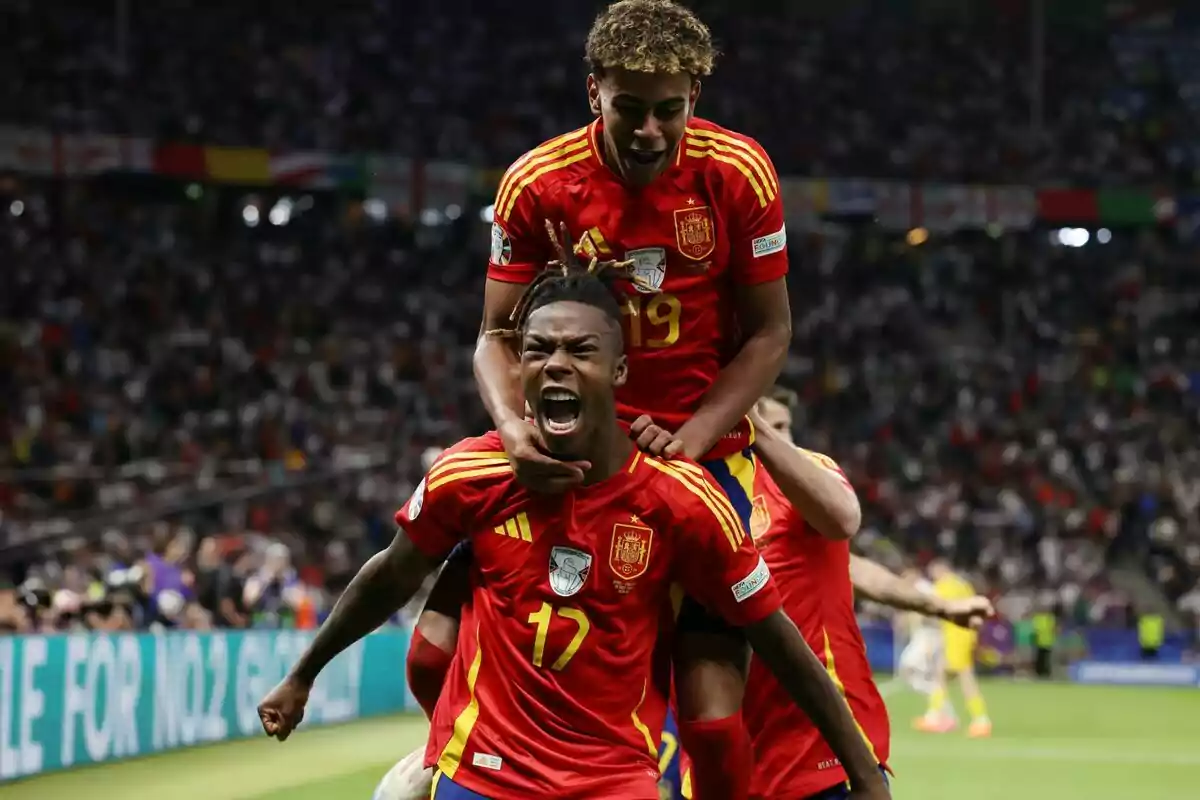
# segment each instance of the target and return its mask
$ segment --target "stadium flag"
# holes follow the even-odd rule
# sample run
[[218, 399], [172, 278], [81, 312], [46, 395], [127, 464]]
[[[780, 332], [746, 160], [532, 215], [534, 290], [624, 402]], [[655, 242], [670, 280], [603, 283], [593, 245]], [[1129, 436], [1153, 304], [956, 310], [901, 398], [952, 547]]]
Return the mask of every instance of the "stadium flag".
[[26, 174], [46, 176], [55, 174], [55, 137], [48, 132], [9, 126], [0, 126], [0, 170], [9, 170]]
[[367, 195], [382, 200], [397, 213], [403, 215], [411, 212], [414, 207], [414, 165], [412, 160], [407, 158], [377, 154], [367, 156], [365, 160], [366, 184], [365, 188]]
[[444, 209], [454, 205], [464, 207], [475, 186], [476, 176], [475, 170], [465, 164], [443, 161], [424, 162], [421, 169], [417, 171], [417, 199], [422, 208]]
[[267, 150], [259, 148], [221, 147], [204, 147], [204, 155], [207, 178], [219, 183], [258, 185], [268, 185], [272, 183], [270, 164], [270, 156]]
[[1159, 222], [1156, 210], [1158, 198], [1150, 193], [1136, 190], [1102, 189], [1098, 192], [1098, 204], [1099, 222], [1118, 226], [1151, 225]]
[[1038, 190], [1037, 196], [1038, 216], [1043, 223], [1077, 223], [1096, 222], [1099, 217], [1098, 199], [1096, 191], [1085, 189], [1071, 189], [1058, 188]]
[[316, 151], [286, 151], [270, 153], [268, 167], [271, 181], [277, 184], [315, 189], [322, 188], [336, 188], [344, 183], [340, 178], [342, 162], [347, 162], [347, 158]]
[[186, 144], [164, 144], [155, 148], [152, 159], [153, 172], [159, 175], [187, 179], [202, 180], [208, 177], [204, 150], [201, 146]]

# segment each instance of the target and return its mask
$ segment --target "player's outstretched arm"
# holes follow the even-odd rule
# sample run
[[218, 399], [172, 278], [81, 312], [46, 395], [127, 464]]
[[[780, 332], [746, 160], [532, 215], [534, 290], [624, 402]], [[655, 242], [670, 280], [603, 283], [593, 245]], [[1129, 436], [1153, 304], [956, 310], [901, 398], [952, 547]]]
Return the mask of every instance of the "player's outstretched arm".
[[369, 559], [352, 580], [306, 650], [283, 681], [263, 700], [258, 710], [265, 732], [284, 741], [302, 720], [309, 690], [322, 669], [339, 653], [380, 626], [413, 596], [437, 563], [420, 552], [401, 528], [389, 547]]
[[832, 461], [816, 455], [810, 455], [799, 449], [752, 413], [756, 436], [754, 448], [761, 462], [787, 499], [809, 525], [823, 536], [833, 540], [845, 540], [857, 533], [861, 524], [861, 509], [856, 494], [846, 478]]
[[292, 673], [311, 684], [326, 664], [342, 651], [383, 624], [414, 596], [437, 563], [418, 550], [403, 529], [399, 529], [389, 547], [374, 556], [359, 570], [335, 605], [330, 615], [318, 631], [313, 641], [294, 667]]
[[747, 637], [756, 654], [767, 666], [800, 709], [812, 720], [844, 767], [854, 791], [853, 798], [889, 798], [890, 794], [878, 766], [859, 730], [843, 697], [792, 621], [780, 609], [760, 621], [746, 627]]
[[887, 606], [928, 616], [940, 618], [966, 628], [978, 627], [983, 621], [994, 615], [992, 604], [985, 597], [977, 596], [960, 600], [946, 600], [921, 591], [918, 587], [879, 564], [868, 559], [852, 555], [850, 565], [852, 582], [856, 593]]
[[694, 414], [675, 434], [684, 442], [684, 455], [697, 460], [740, 423], [757, 401], [775, 382], [785, 362], [792, 335], [790, 306], [785, 279], [780, 278], [755, 285], [737, 286], [735, 300], [738, 324], [744, 336], [740, 351], [721, 371]]

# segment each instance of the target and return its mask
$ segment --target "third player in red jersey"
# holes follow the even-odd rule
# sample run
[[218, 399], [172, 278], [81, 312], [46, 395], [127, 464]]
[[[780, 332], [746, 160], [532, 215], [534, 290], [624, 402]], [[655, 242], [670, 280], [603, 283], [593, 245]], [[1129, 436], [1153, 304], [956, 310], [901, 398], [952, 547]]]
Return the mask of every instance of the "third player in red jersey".
[[[752, 533], [780, 588], [785, 608], [844, 695], [857, 722], [879, 764], [886, 764], [889, 752], [889, 720], [886, 707], [874, 683], [855, 613], [848, 538], [859, 525], [853, 489], [839, 467], [827, 456], [796, 448], [791, 441], [791, 415], [788, 407], [775, 400], [763, 400], [758, 449], [765, 467], [756, 474]], [[754, 744], [753, 797], [774, 800], [837, 797], [847, 778], [839, 762], [812, 723], [787, 704], [778, 684], [761, 663], [753, 661], [742, 710]], [[802, 509], [788, 499], [769, 474], [770, 469], [794, 486], [803, 484], [803, 501], [815, 519], [806, 520]]]

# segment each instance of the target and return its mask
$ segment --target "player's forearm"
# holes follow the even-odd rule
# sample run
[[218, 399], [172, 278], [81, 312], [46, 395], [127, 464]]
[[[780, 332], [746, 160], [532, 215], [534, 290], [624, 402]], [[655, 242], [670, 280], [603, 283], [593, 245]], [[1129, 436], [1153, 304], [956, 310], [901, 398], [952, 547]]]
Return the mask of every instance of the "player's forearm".
[[697, 459], [712, 448], [725, 435], [736, 428], [757, 401], [775, 382], [785, 362], [791, 335], [790, 327], [786, 324], [765, 326], [748, 338], [735, 358], [723, 368], [692, 417], [675, 433], [685, 444], [686, 454]]
[[[416, 593], [429, 571], [429, 564], [405, 539], [401, 546], [393, 545], [369, 559], [352, 580], [335, 605], [330, 615], [321, 626], [312, 642], [292, 669], [292, 674], [310, 685], [320, 672], [338, 654], [383, 624]], [[401, 531], [396, 538], [405, 537]]]
[[748, 638], [757, 656], [763, 661], [796, 704], [813, 722], [840, 761], [854, 787], [874, 786], [881, 779], [877, 764], [855, 721], [845, 700], [822, 664], [809, 647], [793, 623], [781, 610], [761, 622], [746, 628]]
[[938, 601], [936, 597], [923, 593], [913, 584], [882, 566], [868, 559], [852, 555], [850, 564], [851, 580], [856, 593], [887, 606], [907, 611], [912, 611], [928, 616], [936, 616], [939, 612]]
[[509, 340], [484, 333], [478, 339], [473, 360], [473, 368], [482, 402], [497, 429], [510, 421], [524, 419], [524, 400], [521, 394], [517, 372], [520, 363], [516, 352]]
[[766, 469], [786, 498], [808, 524], [828, 539], [843, 540], [854, 536], [861, 524], [861, 509], [854, 491], [848, 487], [841, 475], [821, 466], [769, 428], [756, 429], [755, 451]]

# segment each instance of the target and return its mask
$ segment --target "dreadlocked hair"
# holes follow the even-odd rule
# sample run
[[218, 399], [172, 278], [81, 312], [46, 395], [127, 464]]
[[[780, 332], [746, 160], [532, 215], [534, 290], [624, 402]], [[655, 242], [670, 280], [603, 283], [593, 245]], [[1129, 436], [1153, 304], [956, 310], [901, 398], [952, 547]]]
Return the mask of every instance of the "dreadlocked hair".
[[717, 55], [709, 28], [689, 9], [671, 0], [621, 0], [608, 6], [595, 20], [586, 40], [586, 60], [595, 75], [602, 75], [605, 68], [623, 68], [634, 72], [653, 73], [688, 73], [694, 78], [710, 75]]
[[511, 327], [486, 331], [487, 336], [518, 337], [524, 329], [531, 314], [539, 308], [557, 302], [577, 302], [599, 308], [619, 327], [622, 306], [628, 302], [622, 283], [627, 283], [644, 292], [652, 293], [657, 290], [633, 272], [633, 261], [599, 261], [593, 257], [586, 268], [572, 261], [553, 261], [529, 283], [518, 300], [510, 316]]

